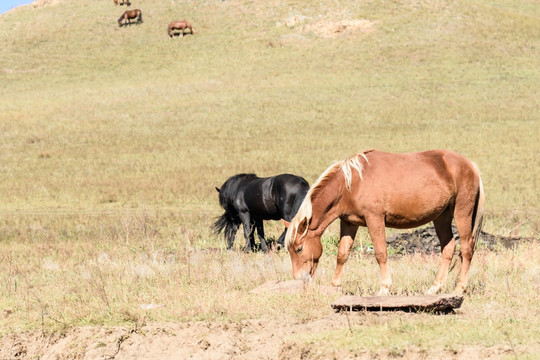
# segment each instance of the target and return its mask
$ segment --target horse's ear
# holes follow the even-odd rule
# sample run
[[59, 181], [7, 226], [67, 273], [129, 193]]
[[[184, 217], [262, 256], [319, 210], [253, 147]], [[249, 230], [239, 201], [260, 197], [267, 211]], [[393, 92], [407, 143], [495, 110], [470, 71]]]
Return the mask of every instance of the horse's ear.
[[297, 230], [298, 234], [303, 234], [306, 230], [308, 225], [308, 221], [307, 218], [304, 218], [299, 224]]
[[215, 188], [218, 193], [220, 193], [220, 188], [216, 187]]
[[288, 229], [290, 225], [290, 222], [287, 221], [283, 219], [281, 219], [281, 220], [285, 227], [286, 228]]

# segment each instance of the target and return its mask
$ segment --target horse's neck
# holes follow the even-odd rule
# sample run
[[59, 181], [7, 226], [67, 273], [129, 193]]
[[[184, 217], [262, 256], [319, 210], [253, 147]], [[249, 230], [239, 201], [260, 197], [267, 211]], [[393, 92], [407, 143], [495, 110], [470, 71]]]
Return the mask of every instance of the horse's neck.
[[339, 170], [339, 175], [337, 174], [323, 187], [325, 188], [320, 190], [311, 198], [312, 206], [312, 217], [310, 226], [310, 229], [319, 233], [322, 234], [327, 227], [336, 219], [341, 215], [339, 208], [339, 203], [343, 193], [344, 183], [340, 178], [344, 178]]

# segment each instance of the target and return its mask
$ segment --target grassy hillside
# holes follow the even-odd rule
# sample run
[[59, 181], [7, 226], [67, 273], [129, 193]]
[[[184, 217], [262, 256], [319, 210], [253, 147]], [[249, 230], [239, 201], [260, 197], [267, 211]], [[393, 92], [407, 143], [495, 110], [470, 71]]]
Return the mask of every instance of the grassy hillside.
[[[480, 164], [488, 198], [488, 230], [501, 231], [507, 220], [516, 225], [538, 218], [537, 164], [540, 73], [538, 6], [536, 2], [405, 1], [401, 3], [338, 1], [327, 4], [316, 1], [136, 1], [131, 8], [142, 8], [144, 24], [120, 29], [115, 21], [125, 8], [113, 6], [112, 1], [86, 2], [64, 0], [50, 5], [17, 9], [0, 17], [0, 89], [1, 143], [0, 160], [3, 176], [0, 182], [1, 210], [8, 212], [51, 208], [95, 210], [138, 206], [183, 208], [193, 204], [215, 213], [216, 198], [213, 188], [234, 173], [252, 171], [264, 176], [286, 171], [302, 175], [312, 182], [330, 163], [367, 148], [404, 152], [435, 148], [451, 148]], [[331, 37], [324, 36], [324, 25], [349, 19], [364, 19], [374, 23], [370, 31], [346, 31]], [[195, 35], [170, 40], [165, 33], [168, 20], [187, 18], [194, 24]], [[304, 21], [291, 27], [283, 24], [294, 15], [302, 15]], [[538, 225], [522, 224], [527, 234], [538, 233]]]
[[[540, 4], [533, 0], [418, 1], [212, 0], [133, 0], [132, 8], [142, 8], [144, 24], [120, 28], [116, 21], [126, 7], [115, 7], [112, 1], [50, 0], [43, 5], [22, 7], [0, 16], [0, 309], [0, 332], [66, 328], [83, 325], [137, 324], [141, 321], [237, 321], [262, 318], [285, 319], [294, 325], [327, 316], [329, 297], [320, 294], [300, 295], [253, 296], [248, 291], [266, 280], [291, 279], [288, 253], [250, 254], [224, 251], [224, 242], [208, 230], [220, 210], [214, 188], [237, 172], [254, 172], [263, 177], [289, 171], [312, 181], [333, 162], [370, 147], [398, 153], [445, 147], [465, 155], [480, 166], [487, 196], [485, 230], [496, 234], [540, 237], [539, 173], [540, 103]], [[389, 349], [390, 354], [402, 354], [412, 344], [429, 357], [440, 349], [457, 352], [461, 346], [508, 344], [533, 355], [538, 348], [537, 300], [538, 296], [538, 247], [536, 243], [491, 253], [480, 248], [472, 263], [470, 291], [460, 313], [452, 317], [357, 317], [347, 326], [343, 318], [333, 319], [334, 328], [321, 333], [298, 334], [299, 347], [322, 343], [330, 349]], [[439, 257], [416, 255], [393, 259], [394, 294], [420, 294], [432, 283]], [[371, 254], [356, 250], [347, 266], [344, 290], [362, 295], [375, 293], [380, 274]], [[319, 282], [329, 284], [335, 266], [336, 225], [325, 235], [325, 252], [318, 270]], [[195, 35], [168, 39], [167, 22], [186, 18], [193, 23]], [[267, 224], [267, 234], [277, 238], [282, 227], [276, 222]], [[141, 310], [143, 304], [165, 304], [155, 311]], [[454, 269], [444, 291], [452, 290], [457, 273]], [[369, 240], [365, 229], [358, 236], [361, 247]]]

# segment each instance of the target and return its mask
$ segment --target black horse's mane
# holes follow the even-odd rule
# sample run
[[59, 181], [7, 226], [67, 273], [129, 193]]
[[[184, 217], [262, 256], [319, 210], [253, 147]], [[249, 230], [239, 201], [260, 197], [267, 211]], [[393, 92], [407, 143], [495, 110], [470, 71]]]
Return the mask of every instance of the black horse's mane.
[[227, 204], [231, 203], [236, 196], [238, 190], [238, 186], [242, 183], [248, 180], [256, 179], [258, 175], [251, 173], [243, 173], [232, 176], [228, 179], [226, 181], [222, 186], [219, 192], [219, 197], [220, 203], [224, 209]]

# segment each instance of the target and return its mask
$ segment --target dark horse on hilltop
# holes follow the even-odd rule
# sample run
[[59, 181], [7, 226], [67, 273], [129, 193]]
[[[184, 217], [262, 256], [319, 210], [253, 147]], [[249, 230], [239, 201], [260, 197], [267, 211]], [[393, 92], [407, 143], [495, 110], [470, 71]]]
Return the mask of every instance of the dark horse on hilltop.
[[179, 34], [184, 37], [184, 33], [185, 29], [189, 29], [192, 35], [194, 34], [192, 27], [192, 26], [189, 22], [185, 20], [180, 20], [182, 21], [173, 21], [168, 24], [168, 34], [171, 38], [175, 35], [174, 30], [178, 30], [182, 31]]
[[[219, 200], [222, 207], [225, 211], [217, 220], [212, 227], [217, 234], [223, 232], [227, 241], [227, 248], [232, 249], [235, 235], [241, 223], [242, 224], [246, 241], [245, 251], [253, 251], [255, 246], [254, 233], [256, 227], [261, 250], [267, 252], [267, 245], [264, 237], [263, 220], [275, 220], [284, 219], [288, 221], [293, 218], [309, 189], [309, 185], [306, 180], [301, 177], [289, 174], [283, 174], [272, 177], [260, 178], [253, 174], [238, 174], [229, 178], [220, 188], [215, 187], [219, 194]], [[278, 244], [284, 246], [285, 230], [278, 239]]]
[[128, 10], [124, 12], [118, 20], [118, 23], [120, 27], [124, 25], [131, 25], [131, 20], [133, 19], [137, 19], [136, 24], [141, 23], [143, 22], [142, 17], [142, 11], [138, 9], [133, 9], [135, 10]]

